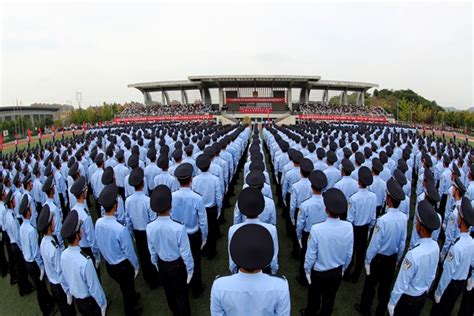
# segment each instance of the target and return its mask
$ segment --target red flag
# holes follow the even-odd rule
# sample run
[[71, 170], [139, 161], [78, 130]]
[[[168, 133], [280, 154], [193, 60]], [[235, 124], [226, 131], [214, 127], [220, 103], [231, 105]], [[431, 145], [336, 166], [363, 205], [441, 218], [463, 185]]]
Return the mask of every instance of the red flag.
[[0, 132], [0, 151], [3, 151], [3, 133]]
[[31, 142], [31, 131], [29, 127], [27, 131], [27, 136], [28, 142]]
[[100, 121], [98, 122], [99, 128], [102, 128], [102, 121]]
[[85, 133], [87, 125], [85, 124], [87, 123], [83, 122], [82, 127], [82, 128]]
[[43, 135], [41, 128], [38, 128], [38, 131], [39, 139], [42, 139], [42, 133]]
[[18, 145], [18, 136], [16, 131], [16, 129], [14, 133], [15, 139], [15, 145]]

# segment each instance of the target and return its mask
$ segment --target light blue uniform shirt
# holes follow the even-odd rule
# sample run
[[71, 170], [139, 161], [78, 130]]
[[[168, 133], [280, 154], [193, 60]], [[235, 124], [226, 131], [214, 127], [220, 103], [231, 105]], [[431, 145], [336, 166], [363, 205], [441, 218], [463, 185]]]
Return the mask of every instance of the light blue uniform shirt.
[[49, 236], [45, 235], [42, 239], [40, 245], [40, 253], [44, 263], [45, 272], [49, 282], [52, 284], [61, 284], [63, 289], [66, 294], [69, 294], [69, 288], [63, 277], [62, 270], [60, 262], [62, 252], [59, 246], [51, 235]]
[[20, 225], [17, 218], [14, 213], [13, 209], [6, 208], [6, 212], [4, 218], [4, 229], [7, 233], [9, 237], [10, 241], [10, 245], [16, 243], [19, 247], [21, 250], [21, 242], [19, 234]]
[[[261, 191], [263, 195], [271, 199], [273, 199], [273, 196], [271, 188], [269, 184], [265, 183], [264, 183]], [[245, 183], [242, 188], [243, 189], [247, 188], [249, 184]]]
[[347, 217], [347, 221], [351, 222], [355, 226], [360, 226], [369, 225], [370, 228], [374, 226], [376, 219], [376, 210], [377, 202], [375, 193], [371, 192], [366, 188], [360, 188], [357, 192], [350, 197], [349, 202], [349, 209]]
[[59, 209], [51, 198], [48, 198], [45, 203], [46, 206], [46, 204], [50, 207], [50, 212], [54, 213], [55, 223], [53, 234], [57, 237], [59, 243], [59, 247], [60, 246], [62, 250], [64, 247], [64, 243], [63, 239], [61, 235], [61, 232], [63, 217], [61, 210]]
[[125, 260], [131, 261], [130, 262], [136, 271], [138, 268], [138, 261], [129, 231], [121, 224], [116, 220], [115, 216], [110, 216], [106, 215], [96, 220], [95, 231], [97, 245], [102, 255], [109, 264], [115, 265]]
[[192, 234], [201, 229], [202, 241], [207, 240], [208, 229], [207, 216], [201, 196], [188, 187], [181, 187], [180, 189], [172, 193], [172, 205], [171, 218], [185, 225], [188, 234]]
[[155, 178], [160, 172], [161, 171], [155, 163], [152, 163], [147, 166], [146, 166], [144, 170], [144, 174], [145, 178], [147, 178], [148, 188], [151, 192], [155, 187], [155, 183], [154, 180]]
[[452, 183], [451, 178], [451, 171], [449, 168], [445, 168], [440, 177], [439, 192], [440, 195], [447, 194], [449, 194], [449, 189]]
[[459, 239], [452, 245], [447, 254], [443, 264], [443, 271], [437, 288], [434, 295], [441, 297], [448, 286], [451, 280], [467, 280], [469, 270], [474, 266], [474, 242], [468, 232], [465, 233], [460, 233]]
[[154, 178], [155, 187], [159, 185], [166, 185], [173, 192], [177, 191], [180, 187], [179, 183], [176, 178], [167, 171], [163, 171]]
[[435, 277], [439, 258], [439, 248], [437, 243], [431, 238], [423, 238], [419, 240], [419, 244], [407, 252], [400, 269], [390, 297], [390, 304], [396, 306], [403, 293], [410, 296], [420, 296], [428, 291]]
[[218, 178], [214, 175], [209, 172], [203, 172], [197, 176], [193, 178], [192, 185], [192, 189], [197, 193], [201, 195], [203, 203], [205, 208], [209, 208], [215, 206], [217, 206], [219, 214], [223, 206], [222, 205], [223, 193], [221, 190], [220, 182]]
[[323, 170], [323, 171], [327, 178], [327, 185], [325, 189], [326, 190], [334, 187], [334, 186], [341, 178], [341, 173], [338, 169], [333, 166], [328, 166], [327, 168]]
[[343, 176], [334, 186], [334, 188], [336, 188], [342, 191], [348, 202], [349, 198], [359, 190], [359, 186], [357, 182], [350, 176]]
[[250, 274], [239, 272], [236, 274], [218, 278], [214, 282], [211, 291], [211, 316], [234, 316], [249, 315], [272, 316], [289, 316], [291, 309], [289, 289], [288, 283], [286, 279], [274, 276], [270, 276], [261, 272]]
[[102, 176], [104, 171], [102, 168], [98, 168], [94, 173], [91, 178], [90, 181], [94, 197], [97, 199], [105, 186], [104, 185], [102, 182]]
[[312, 196], [301, 204], [300, 209], [298, 213], [296, 225], [296, 232], [298, 240], [302, 240], [303, 231], [309, 233], [313, 225], [319, 223], [324, 222], [327, 218], [327, 214], [322, 195], [311, 194]]
[[114, 170], [114, 176], [116, 180], [116, 184], [118, 188], [119, 187], [124, 188], [125, 186], [124, 182], [125, 178], [130, 172], [128, 168], [126, 167], [124, 163], [119, 163], [113, 168]]
[[[276, 226], [276, 212], [275, 205], [273, 200], [265, 196], [264, 197], [264, 205], [265, 205], [264, 209], [260, 215], [258, 217], [260, 221], [266, 223], [271, 224]], [[233, 224], [238, 224], [243, 222], [246, 218], [246, 216], [241, 213], [238, 207], [238, 206], [237, 202], [234, 209], [234, 220]]]
[[322, 160], [316, 160], [318, 161], [314, 162], [314, 170], [318, 170], [323, 171], [327, 169], [328, 167], [328, 165]]
[[[410, 249], [416, 246], [420, 241], [420, 237], [416, 230], [416, 227], [415, 222], [413, 225], [411, 237], [409, 246], [410, 248]], [[438, 240], [441, 228], [441, 227], [436, 230], [432, 232], [432, 238], [435, 242], [436, 241]], [[441, 216], [438, 214], [437, 214], [439, 218], [439, 219], [441, 223]]]
[[43, 268], [43, 262], [41, 257], [40, 252], [38, 241], [38, 233], [36, 229], [31, 225], [30, 220], [25, 219], [21, 225], [19, 231], [19, 235], [21, 240], [22, 250], [23, 256], [26, 262], [31, 263], [35, 261], [39, 268]]
[[375, 175], [373, 177], [373, 181], [372, 185], [367, 188], [372, 192], [376, 194], [377, 200], [377, 206], [381, 206], [385, 203], [386, 193], [386, 184], [379, 176]]
[[302, 177], [300, 172], [300, 168], [298, 167], [292, 167], [290, 170], [282, 175], [282, 195], [285, 202], [286, 204], [286, 194], [291, 192], [290, 191], [292, 185], [299, 181]]
[[303, 177], [291, 186], [290, 193], [290, 217], [292, 220], [295, 219], [295, 213], [297, 208], [299, 208], [302, 202], [311, 197], [312, 193], [311, 183], [308, 178], [303, 178]]
[[272, 238], [274, 247], [274, 254], [271, 262], [269, 266], [272, 274], [276, 274], [278, 270], [279, 266], [278, 261], [278, 251], [279, 253], [278, 238], [277, 231], [275, 226], [271, 224], [261, 222], [258, 218], [252, 219], [246, 218], [244, 222], [237, 224], [233, 225], [229, 228], [228, 237], [228, 246], [229, 252], [228, 250], [229, 260], [229, 270], [233, 273], [238, 273], [238, 267], [232, 259], [230, 253], [230, 242], [233, 236], [237, 229], [247, 224], [257, 224], [262, 226], [266, 228], [269, 232]]
[[101, 309], [105, 309], [107, 305], [106, 297], [98, 278], [92, 260], [81, 251], [80, 247], [74, 246], [70, 246], [61, 254], [61, 268], [63, 272], [64, 279], [73, 297], [79, 299], [83, 299], [92, 296], [95, 300]]
[[137, 191], [127, 198], [125, 202], [125, 209], [130, 219], [131, 224], [133, 230], [145, 231], [148, 223], [154, 220], [157, 216], [155, 212], [150, 209], [150, 198], [145, 195], [143, 191]]
[[374, 257], [378, 254], [389, 256], [397, 254], [397, 262], [401, 259], [404, 251], [407, 232], [407, 216], [397, 209], [392, 208], [388, 208], [387, 213], [378, 218], [377, 222], [374, 229], [373, 234], [368, 247], [365, 260], [365, 264], [369, 265]]
[[96, 243], [94, 226], [91, 215], [85, 207], [85, 204], [81, 203], [77, 203], [72, 209], [77, 211], [79, 219], [83, 222], [82, 227], [82, 237], [78, 245], [82, 248], [91, 248], [93, 255], [96, 260], [100, 259], [100, 253]]
[[448, 251], [460, 234], [460, 230], [458, 226], [458, 217], [459, 213], [458, 209], [460, 206], [461, 200], [456, 201], [452, 212], [448, 216], [445, 232], [445, 241], [441, 251], [441, 257], [444, 258]]
[[321, 272], [330, 270], [341, 266], [344, 272], [352, 259], [354, 237], [352, 225], [348, 222], [333, 218], [328, 218], [324, 222], [313, 225], [311, 229], [308, 241], [304, 264], [304, 269], [307, 274], [313, 270]]
[[169, 216], [160, 216], [155, 220], [147, 225], [146, 230], [149, 251], [151, 257], [151, 261], [154, 265], [158, 265], [158, 259], [169, 262], [176, 260], [181, 257], [186, 267], [187, 273], [189, 274], [193, 273], [194, 267], [194, 263], [190, 248], [189, 238], [188, 237], [185, 226], [172, 220]]

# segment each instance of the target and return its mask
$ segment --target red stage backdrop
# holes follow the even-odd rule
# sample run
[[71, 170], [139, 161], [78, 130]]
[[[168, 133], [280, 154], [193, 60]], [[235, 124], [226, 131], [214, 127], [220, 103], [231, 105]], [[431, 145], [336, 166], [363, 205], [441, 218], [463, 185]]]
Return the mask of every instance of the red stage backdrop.
[[363, 122], [371, 122], [384, 123], [388, 122], [387, 118], [385, 117], [381, 117], [359, 116], [329, 115], [307, 114], [298, 115], [298, 119], [315, 120], [338, 121], [342, 121]]
[[242, 97], [240, 98], [227, 98], [225, 99], [225, 103], [286, 103], [286, 98], [263, 97]]
[[175, 116], [153, 116], [141, 117], [119, 118], [114, 118], [113, 121], [115, 123], [127, 123], [143, 122], [166, 121], [184, 121], [207, 120], [211, 120], [214, 118], [213, 115], [177, 115]]

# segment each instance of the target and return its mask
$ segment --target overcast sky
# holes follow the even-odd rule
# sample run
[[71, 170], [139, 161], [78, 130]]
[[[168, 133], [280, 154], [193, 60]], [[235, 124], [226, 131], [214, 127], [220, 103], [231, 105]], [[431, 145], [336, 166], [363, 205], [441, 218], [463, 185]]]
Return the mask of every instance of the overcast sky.
[[269, 74], [318, 75], [325, 79], [371, 82], [379, 84], [380, 88], [397, 89], [409, 88], [429, 99], [433, 99], [443, 106], [453, 106], [464, 109], [473, 105], [473, 12], [471, 3], [376, 4], [371, 3], [298, 4], [290, 2], [275, 4], [259, 4], [255, 2], [240, 4], [197, 3], [193, 4], [113, 3], [94, 4], [90, 3], [63, 4], [43, 2], [39, 4], [2, 4], [0, 8], [1, 28], [1, 105], [14, 105], [17, 98], [26, 106], [34, 102], [59, 103], [70, 103], [76, 106], [75, 91], [82, 91], [84, 105], [95, 105], [104, 102], [143, 101], [142, 95], [135, 89], [127, 88], [127, 84], [138, 82], [186, 79], [188, 75], [235, 74]]

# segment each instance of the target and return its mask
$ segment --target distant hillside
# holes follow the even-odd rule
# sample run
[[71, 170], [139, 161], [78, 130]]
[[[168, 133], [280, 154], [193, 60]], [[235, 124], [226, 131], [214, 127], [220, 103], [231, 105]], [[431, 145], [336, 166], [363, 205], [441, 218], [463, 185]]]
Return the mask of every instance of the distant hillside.
[[454, 111], [458, 111], [460, 110], [454, 107], [443, 107], [445, 111], [450, 112]]

